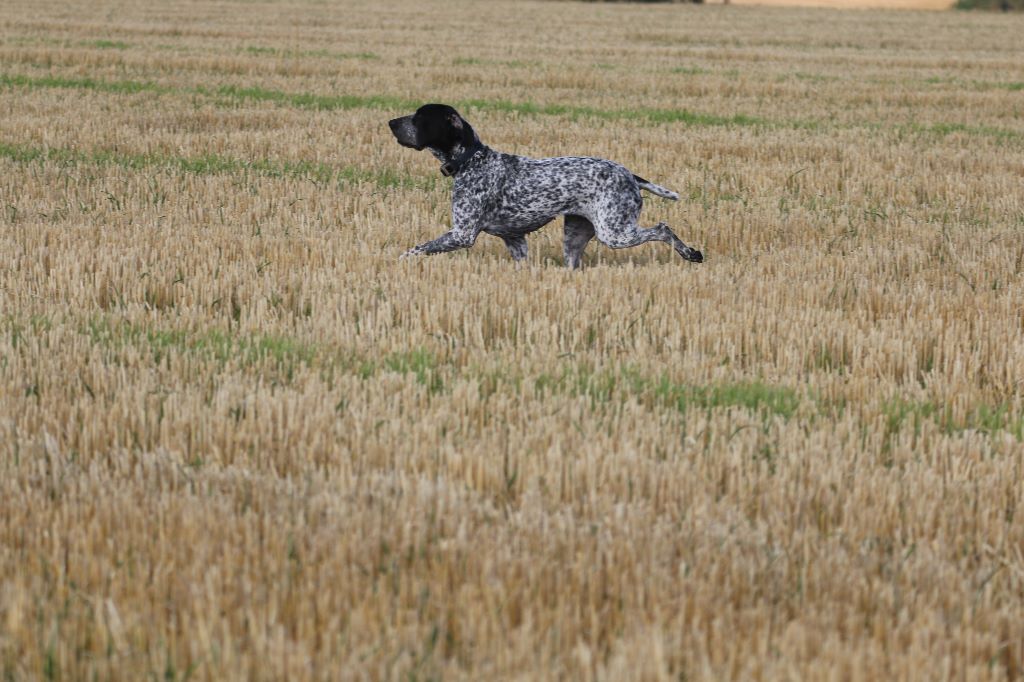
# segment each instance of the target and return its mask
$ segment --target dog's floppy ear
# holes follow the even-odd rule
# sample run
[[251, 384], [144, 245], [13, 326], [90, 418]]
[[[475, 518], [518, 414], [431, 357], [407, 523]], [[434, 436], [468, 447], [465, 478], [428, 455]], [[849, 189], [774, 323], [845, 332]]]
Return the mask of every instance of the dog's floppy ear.
[[464, 146], [471, 146], [479, 141], [471, 125], [456, 112], [452, 111], [448, 116], [448, 122], [457, 137], [458, 141]]

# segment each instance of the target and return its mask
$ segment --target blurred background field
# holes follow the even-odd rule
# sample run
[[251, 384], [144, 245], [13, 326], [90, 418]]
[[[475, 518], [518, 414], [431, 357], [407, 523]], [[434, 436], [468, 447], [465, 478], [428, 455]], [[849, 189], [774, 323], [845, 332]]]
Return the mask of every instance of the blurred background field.
[[[1024, 18], [1014, 14], [539, 2], [112, 2], [63, 3], [11, 0], [0, 15], [0, 673], [5, 680], [446, 679], [1019, 679], [1024, 655], [1024, 448], [1024, 168]], [[559, 223], [531, 236], [527, 266], [515, 268], [499, 241], [483, 235], [472, 250], [399, 264], [400, 252], [447, 229], [450, 188], [431, 157], [395, 145], [385, 121], [429, 100], [454, 103], [493, 148], [534, 156], [573, 154], [608, 157], [683, 195], [679, 203], [648, 199], [644, 224], [666, 221], [708, 258], [700, 267], [683, 262], [661, 243], [615, 252], [593, 243], [580, 273], [563, 270]]]
[[821, 7], [843, 9], [901, 9], [924, 10], [947, 10], [954, 6], [956, 0], [730, 0], [726, 4], [749, 5], [757, 5], [769, 7]]

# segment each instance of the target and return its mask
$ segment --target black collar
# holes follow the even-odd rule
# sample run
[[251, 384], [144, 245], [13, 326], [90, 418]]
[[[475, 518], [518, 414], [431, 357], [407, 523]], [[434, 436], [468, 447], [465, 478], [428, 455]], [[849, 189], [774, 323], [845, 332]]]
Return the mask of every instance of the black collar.
[[483, 143], [477, 142], [466, 148], [459, 154], [441, 165], [440, 172], [446, 177], [452, 177], [459, 173], [468, 161], [479, 151], [484, 149]]

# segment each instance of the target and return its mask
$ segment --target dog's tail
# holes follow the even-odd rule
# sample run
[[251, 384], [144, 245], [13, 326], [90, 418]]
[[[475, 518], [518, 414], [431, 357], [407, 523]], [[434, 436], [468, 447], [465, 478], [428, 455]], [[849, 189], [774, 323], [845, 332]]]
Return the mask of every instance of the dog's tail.
[[654, 194], [674, 201], [676, 201], [680, 198], [678, 194], [668, 189], [653, 183], [641, 177], [634, 174], [633, 176], [637, 184], [640, 188], [645, 189]]

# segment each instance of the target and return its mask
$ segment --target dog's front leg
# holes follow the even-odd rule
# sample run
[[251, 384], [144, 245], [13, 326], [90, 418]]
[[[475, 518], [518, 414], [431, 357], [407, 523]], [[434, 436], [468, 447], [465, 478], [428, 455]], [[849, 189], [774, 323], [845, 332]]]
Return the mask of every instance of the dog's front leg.
[[463, 230], [453, 229], [437, 238], [419, 245], [401, 254], [400, 259], [412, 256], [437, 254], [471, 247], [474, 243], [479, 232], [475, 230]]

